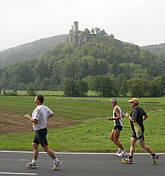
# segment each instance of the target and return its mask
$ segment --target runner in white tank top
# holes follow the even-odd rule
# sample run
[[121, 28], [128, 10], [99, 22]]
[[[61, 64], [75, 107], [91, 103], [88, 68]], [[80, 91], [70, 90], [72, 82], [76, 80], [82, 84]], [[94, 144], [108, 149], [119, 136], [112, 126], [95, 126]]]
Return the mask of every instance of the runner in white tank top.
[[108, 120], [113, 120], [114, 122], [114, 127], [111, 132], [110, 137], [110, 138], [114, 143], [117, 147], [118, 145], [118, 150], [116, 154], [116, 156], [125, 157], [127, 154], [119, 140], [120, 135], [120, 131], [122, 131], [122, 125], [123, 127], [122, 120], [123, 115], [120, 107], [118, 106], [117, 105], [117, 100], [115, 99], [111, 99], [111, 101], [110, 102], [113, 108], [113, 117], [109, 117]]
[[116, 112], [118, 108], [119, 113], [121, 118], [116, 120], [114, 120], [114, 127], [117, 126], [121, 126], [122, 128], [122, 115], [123, 117], [122, 112], [120, 107], [116, 105], [113, 110], [113, 117], [114, 119], [117, 115]]

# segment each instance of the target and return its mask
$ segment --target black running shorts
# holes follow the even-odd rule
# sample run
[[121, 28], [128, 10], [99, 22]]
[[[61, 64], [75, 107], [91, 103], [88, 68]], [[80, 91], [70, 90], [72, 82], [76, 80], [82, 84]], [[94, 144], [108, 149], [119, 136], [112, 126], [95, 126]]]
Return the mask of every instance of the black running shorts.
[[122, 126], [120, 125], [116, 126], [114, 126], [114, 130], [115, 130], [119, 129], [117, 130], [122, 131]]
[[137, 136], [136, 132], [133, 132], [132, 137], [136, 139], [140, 142], [144, 141], [144, 132], [142, 132], [142, 135], [138, 137]]
[[45, 145], [48, 145], [47, 138], [46, 139], [47, 132], [47, 128], [42, 129], [38, 130], [37, 130], [34, 137], [33, 143], [37, 144], [41, 144], [43, 148]]

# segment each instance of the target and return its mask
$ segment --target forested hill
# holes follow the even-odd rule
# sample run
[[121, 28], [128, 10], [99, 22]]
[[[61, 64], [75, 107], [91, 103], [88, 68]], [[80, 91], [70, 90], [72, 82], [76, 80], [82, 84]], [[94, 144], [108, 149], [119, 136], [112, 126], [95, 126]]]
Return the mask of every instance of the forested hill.
[[150, 45], [142, 47], [142, 48], [147, 50], [151, 52], [156, 54], [165, 59], [165, 43], [161, 43], [163, 44], [154, 45]]
[[[42, 56], [32, 60], [19, 63], [9, 66], [0, 70], [0, 88], [5, 89], [14, 89], [25, 90], [30, 85], [36, 90], [48, 90], [61, 89], [64, 82], [69, 79], [76, 80], [82, 80], [88, 83], [89, 88], [93, 90], [93, 80], [99, 76], [102, 76], [110, 79], [114, 88], [112, 95], [118, 95], [120, 89], [121, 95], [126, 96], [133, 84], [136, 87], [131, 89], [133, 93], [128, 95], [136, 95], [135, 90], [142, 96], [145, 94], [145, 96], [155, 96], [155, 93], [158, 96], [162, 95], [161, 91], [165, 86], [165, 81], [163, 87], [159, 87], [163, 85], [158, 81], [162, 80], [161, 75], [163, 75], [165, 71], [165, 60], [135, 45], [124, 43], [114, 38], [113, 34], [110, 36], [103, 32], [99, 32], [97, 33], [89, 33], [88, 42], [80, 45], [76, 45], [73, 43], [65, 43], [57, 44], [53, 49], [48, 51]], [[144, 91], [153, 91], [149, 93], [144, 93]], [[102, 77], [99, 81], [103, 81]], [[112, 93], [112, 90], [108, 91]]]
[[60, 35], [52, 37], [51, 37], [38, 40], [22, 45], [12, 48], [2, 51], [0, 51], [0, 68], [4, 67], [5, 66], [9, 65], [22, 61], [26, 61], [32, 58], [37, 57], [43, 54], [47, 51], [52, 48], [58, 43], [66, 43], [67, 39], [67, 35]]

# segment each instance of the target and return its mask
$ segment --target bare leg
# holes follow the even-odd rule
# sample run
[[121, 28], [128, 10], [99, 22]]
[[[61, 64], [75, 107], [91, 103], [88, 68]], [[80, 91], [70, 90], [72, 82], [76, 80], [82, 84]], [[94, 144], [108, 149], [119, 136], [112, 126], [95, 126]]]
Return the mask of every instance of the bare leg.
[[135, 144], [137, 140], [138, 139], [136, 139], [132, 137], [131, 136], [130, 145], [130, 156], [133, 156], [133, 154], [135, 150]]
[[38, 156], [38, 144], [32, 143], [33, 151], [33, 160], [37, 160]]
[[121, 150], [125, 150], [124, 149], [122, 145], [119, 140], [120, 134], [120, 130], [114, 130], [114, 142]]
[[152, 155], [155, 153], [151, 150], [151, 148], [144, 142], [146, 141], [140, 141], [139, 143], [142, 148], [146, 150], [146, 151]]
[[120, 131], [119, 130], [115, 130], [113, 129], [111, 133], [110, 138], [114, 143], [116, 145], [122, 150], [124, 150], [124, 149], [122, 145], [119, 140], [120, 135]]
[[45, 152], [47, 152], [50, 157], [54, 160], [56, 159], [56, 156], [52, 149], [49, 148], [48, 145], [46, 145], [42, 148], [44, 148]]

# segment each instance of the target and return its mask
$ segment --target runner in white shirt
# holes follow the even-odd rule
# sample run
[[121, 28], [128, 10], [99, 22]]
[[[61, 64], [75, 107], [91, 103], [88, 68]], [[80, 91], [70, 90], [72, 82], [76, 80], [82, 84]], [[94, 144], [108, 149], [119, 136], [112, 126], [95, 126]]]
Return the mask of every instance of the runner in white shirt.
[[53, 151], [48, 146], [47, 137], [46, 139], [47, 131], [47, 120], [52, 117], [53, 117], [53, 112], [47, 107], [43, 105], [44, 99], [45, 98], [41, 95], [37, 95], [35, 98], [35, 103], [37, 107], [34, 110], [32, 114], [32, 117], [26, 113], [25, 118], [30, 120], [32, 123], [35, 134], [34, 139], [32, 144], [33, 148], [33, 160], [25, 165], [30, 168], [37, 168], [38, 149], [38, 145], [41, 144], [43, 148], [53, 160], [54, 165], [53, 170], [55, 170], [62, 164], [60, 160], [56, 157]]
[[122, 157], [127, 155], [127, 154], [119, 140], [120, 134], [120, 133], [122, 130], [122, 119], [123, 115], [120, 107], [118, 106], [117, 105], [117, 99], [111, 99], [111, 101], [110, 102], [113, 108], [113, 117], [108, 117], [108, 120], [113, 120], [114, 122], [114, 127], [111, 132], [110, 137], [110, 138], [114, 143], [115, 145], [119, 147], [117, 152], [116, 155], [117, 156]]

